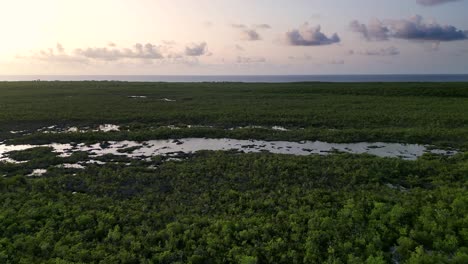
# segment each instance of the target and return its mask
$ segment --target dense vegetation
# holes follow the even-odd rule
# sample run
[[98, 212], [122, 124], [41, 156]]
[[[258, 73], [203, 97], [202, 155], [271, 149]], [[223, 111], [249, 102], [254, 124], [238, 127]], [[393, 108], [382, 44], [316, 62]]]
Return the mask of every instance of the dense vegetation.
[[[31, 142], [42, 142], [80, 140], [127, 139], [152, 139], [172, 137], [197, 136], [297, 140], [323, 140], [336, 142], [377, 141], [393, 141], [447, 145], [459, 148], [468, 148], [468, 85], [464, 83], [350, 83], [346, 84], [326, 83], [264, 84], [218, 83], [178, 83], [68, 82], [20, 82], [16, 83], [0, 83], [0, 137], [8, 138], [20, 136], [10, 134], [9, 130], [31, 130], [50, 125], [68, 126], [72, 125], [89, 126], [109, 123], [127, 126], [131, 131], [110, 134], [96, 133], [59, 135], [38, 133], [22, 139]], [[264, 129], [224, 130], [233, 127], [250, 125], [261, 126], [285, 126], [292, 131], [281, 132]], [[193, 125], [214, 126], [214, 128], [196, 128], [174, 131], [164, 127], [168, 125]], [[128, 96], [147, 96], [147, 98], [132, 98]], [[166, 102], [163, 98], [168, 98], [176, 102]]]
[[[468, 263], [468, 198], [467, 194], [468, 154], [449, 158], [428, 155], [416, 161], [403, 161], [399, 159], [385, 159], [364, 155], [344, 155], [298, 157], [285, 155], [202, 152], [183, 162], [161, 162], [157, 157], [151, 162], [131, 165], [115, 164], [102, 167], [92, 166], [84, 171], [54, 169], [44, 178], [27, 178], [20, 175], [0, 180], [1, 195], [0, 230], [0, 263], [69, 263], [73, 262], [134, 263], [390, 263], [392, 259], [401, 263]], [[156, 170], [147, 167], [156, 164]]]
[[[294, 140], [319, 139], [333, 142], [374, 141], [426, 143], [456, 147], [460, 153], [450, 157], [427, 154], [415, 161], [336, 153], [328, 156], [302, 156], [205, 151], [185, 156], [179, 161], [156, 155], [149, 161], [109, 155], [92, 158], [106, 165], [84, 164], [91, 159], [87, 152], [77, 152], [69, 157], [61, 157], [47, 146], [9, 153], [9, 157], [25, 163], [0, 163], [0, 263], [292, 263], [468, 263], [468, 85], [463, 83], [442, 84], [420, 83], [398, 84], [332, 84], [322, 83], [266, 84], [211, 83], [189, 84], [99, 82], [18, 82], [0, 84], [0, 141], [45, 143], [52, 142], [102, 142], [108, 140], [140, 140], [187, 137], [221, 137]], [[89, 127], [89, 132], [44, 133], [36, 129], [51, 125]], [[92, 128], [108, 122], [123, 127], [119, 132], [91, 132]], [[60, 164], [75, 164], [79, 162], [86, 165], [84, 169], [63, 168]], [[47, 173], [40, 177], [27, 177], [36, 169], [46, 169]], [[288, 127], [290, 131], [277, 131], [268, 128], [278, 125]], [[264, 126], [260, 128], [227, 129], [249, 125]], [[119, 152], [131, 152], [132, 148], [124, 148]], [[169, 125], [183, 127], [174, 131]], [[26, 130], [14, 134], [9, 130]], [[189, 128], [185, 125], [204, 126]]]

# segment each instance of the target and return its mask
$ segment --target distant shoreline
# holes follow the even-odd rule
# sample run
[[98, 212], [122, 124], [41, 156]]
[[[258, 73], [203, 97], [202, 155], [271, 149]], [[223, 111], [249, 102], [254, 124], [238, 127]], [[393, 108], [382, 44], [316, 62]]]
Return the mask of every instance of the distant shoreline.
[[377, 74], [373, 75], [0, 75], [0, 81], [94, 81], [115, 81], [138, 82], [166, 82], [189, 83], [212, 82], [274, 83], [314, 82], [333, 82], [340, 83], [349, 82], [353, 83], [362, 82], [468, 82], [468, 74]]

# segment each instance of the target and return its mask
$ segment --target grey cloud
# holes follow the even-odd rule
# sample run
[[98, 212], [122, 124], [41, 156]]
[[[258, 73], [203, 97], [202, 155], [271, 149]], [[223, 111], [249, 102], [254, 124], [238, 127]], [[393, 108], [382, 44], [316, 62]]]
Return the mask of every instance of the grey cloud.
[[65, 50], [63, 46], [59, 43], [57, 43], [56, 48], [59, 53], [64, 53]]
[[184, 58], [183, 54], [177, 53], [170, 53], [172, 54], [167, 54], [169, 55], [165, 56], [165, 58], [174, 60], [178, 59], [182, 59]]
[[88, 63], [94, 61], [140, 60], [146, 63], [153, 63], [157, 61], [162, 63], [171, 62], [177, 62], [190, 57], [195, 57], [203, 55], [208, 55], [212, 54], [208, 52], [206, 43], [195, 44], [186, 47], [186, 50], [181, 52], [176, 52], [172, 51], [172, 46], [168, 44], [164, 44], [159, 46], [149, 43], [145, 45], [138, 43], [129, 48], [117, 48], [115, 44], [109, 41], [104, 47], [82, 48], [76, 49], [72, 52], [67, 52], [63, 46], [59, 43], [53, 48], [38, 51], [30, 56], [17, 56], [17, 58], [24, 59], [30, 59], [54, 62], [72, 63], [76, 62], [83, 63]]
[[75, 52], [76, 55], [92, 59], [110, 61], [118, 60], [123, 59], [151, 59], [149, 60], [157, 59], [161, 59], [164, 57], [159, 50], [158, 47], [150, 43], [143, 45], [137, 42], [132, 49], [127, 48], [123, 49], [112, 48], [112, 49], [106, 47], [102, 48], [98, 48], [76, 49]]
[[341, 42], [339, 36], [335, 33], [328, 38], [324, 33], [321, 32], [321, 27], [319, 26], [314, 27], [309, 25], [308, 23], [304, 23], [299, 29], [295, 29], [286, 33], [285, 37], [287, 44], [294, 46], [313, 46], [328, 45]]
[[352, 54], [349, 55], [356, 54], [370, 56], [395, 56], [400, 54], [400, 52], [398, 48], [391, 46], [393, 47], [384, 48], [369, 50], [354, 52], [354, 50]]
[[242, 31], [242, 39], [245, 40], [252, 41], [261, 40], [261, 36], [260, 35], [256, 30], [251, 29], [247, 29]]
[[231, 24], [231, 27], [239, 29], [243, 29], [248, 27], [247, 26], [243, 24]]
[[254, 28], [261, 29], [271, 29], [271, 26], [268, 24], [257, 24], [253, 26]]
[[328, 64], [337, 65], [341, 65], [345, 64], [345, 61], [343, 60], [333, 60], [328, 62], [330, 63]]
[[302, 55], [304, 56], [289, 56], [288, 59], [298, 61], [309, 61], [313, 59], [310, 55], [306, 54]]
[[50, 48], [46, 50], [40, 50], [39, 52], [35, 53], [31, 56], [17, 56], [18, 59], [32, 59], [36, 60], [43, 61], [58, 63], [85, 63], [85, 64], [89, 61], [85, 58], [70, 55], [66, 53], [65, 48], [59, 43], [58, 42], [55, 48]]
[[266, 62], [266, 59], [262, 57], [243, 57], [239, 56], [238, 58], [237, 56], [237, 63], [242, 64], [260, 63], [262, 63]]
[[361, 23], [358, 20], [354, 20], [350, 22], [349, 28], [354, 32], [356, 32], [362, 34], [365, 38], [369, 38], [369, 35], [368, 30], [366, 25]]
[[20, 56], [16, 58], [25, 59], [33, 59], [41, 61], [51, 62], [58, 63], [72, 63], [87, 64], [89, 61], [87, 59], [74, 56], [72, 56], [65, 54], [45, 54], [41, 53], [40, 55], [34, 55], [30, 57], [24, 57]]
[[441, 25], [435, 22], [430, 23], [426, 23], [421, 16], [417, 15], [409, 19], [393, 20], [388, 20], [384, 22], [376, 19], [372, 20], [368, 25], [362, 24], [356, 20], [351, 22], [350, 27], [352, 31], [360, 33], [368, 40], [386, 40], [390, 38], [394, 38], [421, 41], [451, 41], [464, 40], [468, 39], [468, 31], [462, 31], [451, 25]]
[[[251, 26], [251, 28], [260, 29], [271, 29], [271, 26], [268, 24], [265, 23], [261, 24], [255, 24]], [[239, 29], [245, 29], [250, 28], [247, 25], [243, 24], [237, 24], [233, 23], [235, 24], [231, 24], [231, 27]]]
[[392, 36], [396, 38], [419, 40], [449, 41], [464, 40], [468, 38], [468, 32], [460, 30], [453, 26], [449, 25], [440, 25], [436, 23], [424, 23], [422, 16], [416, 16], [408, 20], [399, 20], [391, 22], [391, 26]]
[[243, 24], [231, 24], [231, 27], [241, 30], [241, 38], [242, 40], [253, 41], [261, 40], [262, 38], [259, 32], [257, 31], [261, 30], [271, 29], [271, 26], [267, 24], [256, 24], [249, 27]]
[[185, 55], [187, 56], [198, 57], [196, 56], [208, 55], [207, 44], [206, 42], [201, 42], [203, 43], [195, 44], [190, 45], [192, 46], [187, 46], [185, 49]]
[[235, 49], [239, 51], [245, 51], [244, 47], [243, 47], [239, 45], [235, 45]]
[[172, 40], [163, 40], [162, 43], [166, 46], [172, 46], [176, 44], [176, 42]]
[[443, 4], [453, 2], [457, 2], [462, 0], [417, 0], [417, 3], [424, 6], [431, 6]]
[[368, 25], [362, 24], [359, 21], [355, 20], [350, 23], [350, 27], [352, 31], [360, 33], [367, 39], [370, 40], [387, 40], [388, 38], [389, 30], [380, 20], [376, 19], [372, 19], [369, 23]]

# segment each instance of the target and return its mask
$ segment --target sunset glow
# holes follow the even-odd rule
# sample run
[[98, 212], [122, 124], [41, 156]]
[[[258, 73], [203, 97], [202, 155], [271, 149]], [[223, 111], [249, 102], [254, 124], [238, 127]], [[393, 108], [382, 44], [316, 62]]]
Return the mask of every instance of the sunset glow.
[[382, 0], [301, 0], [293, 1], [277, 0], [239, 1], [187, 0], [129, 0], [73, 1], [45, 0], [41, 1], [23, 0], [0, 0], [0, 30], [2, 37], [0, 48], [0, 73], [5, 74], [194, 74], [198, 75], [235, 74], [356, 74], [388, 73], [392, 74], [411, 73], [466, 73], [468, 57], [468, 20], [466, 16], [468, 1]]

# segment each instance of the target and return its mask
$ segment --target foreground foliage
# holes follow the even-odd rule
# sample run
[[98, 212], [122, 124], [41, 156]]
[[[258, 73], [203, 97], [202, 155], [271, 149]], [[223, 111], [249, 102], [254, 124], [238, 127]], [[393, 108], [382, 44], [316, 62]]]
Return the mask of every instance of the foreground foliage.
[[[246, 154], [231, 152], [199, 152], [193, 155], [180, 155], [185, 159], [178, 162], [157, 156], [150, 161], [108, 155], [93, 157], [83, 151], [61, 158], [47, 146], [9, 153], [10, 157], [23, 163], [0, 163], [0, 263], [323, 263], [468, 263], [468, 87], [466, 83], [351, 83], [345, 84], [321, 83], [269, 84], [210, 83], [40, 82], [0, 83], [0, 142], [19, 143], [102, 143], [113, 140], [137, 140], [195, 137], [283, 140], [322, 140], [332, 142], [353, 142], [366, 141], [405, 142], [455, 147], [460, 153], [452, 157], [426, 155], [416, 161], [344, 154], [300, 157], [262, 153]], [[92, 130], [105, 122], [121, 126], [121, 131], [106, 133]], [[73, 126], [87, 128], [86, 132], [44, 133], [44, 127], [52, 126], [62, 132]], [[85, 169], [65, 169], [61, 164], [84, 164], [91, 159], [108, 164], [104, 165], [86, 165]], [[48, 170], [44, 177], [26, 177], [37, 169]], [[273, 130], [271, 126], [285, 126], [287, 131]]]
[[[201, 152], [187, 160], [179, 162], [169, 161], [163, 162], [156, 156], [152, 162], [136, 162], [130, 166], [119, 163], [88, 167], [85, 171], [49, 168], [49, 173], [43, 178], [30, 178], [20, 175], [0, 179], [0, 263], [270, 263], [389, 263], [396, 261], [403, 263], [468, 263], [468, 257], [468, 154], [460, 154], [451, 158], [427, 155], [417, 161], [405, 161], [398, 159], [385, 159], [364, 155], [335, 154], [330, 156], [313, 156], [303, 157], [263, 154], [243, 154], [224, 152]], [[16, 157], [33, 158], [32, 163], [55, 161], [47, 149], [16, 153]], [[34, 157], [33, 153], [41, 153], [42, 160]], [[13, 173], [21, 167], [11, 167], [9, 173]]]

